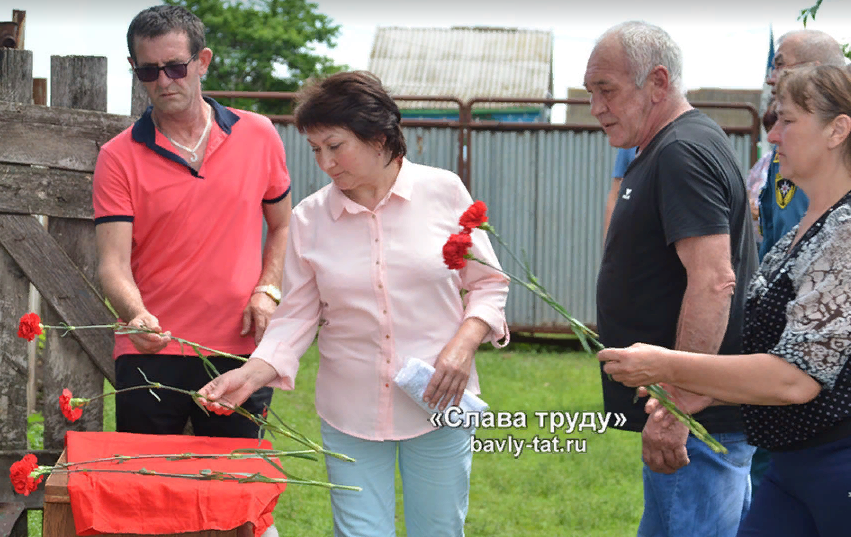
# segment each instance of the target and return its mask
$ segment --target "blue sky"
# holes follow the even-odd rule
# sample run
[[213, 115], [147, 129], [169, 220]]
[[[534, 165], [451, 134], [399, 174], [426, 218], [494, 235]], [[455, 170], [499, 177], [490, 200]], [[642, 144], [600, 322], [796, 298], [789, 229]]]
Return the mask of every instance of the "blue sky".
[[[684, 50], [684, 78], [686, 87], [761, 88], [769, 41], [769, 24], [773, 25], [775, 36], [801, 27], [796, 15], [815, 0], [713, 0], [702, 4], [655, 0], [640, 2], [613, 0], [604, 2], [537, 0], [435, 0], [423, 1], [397, 0], [391, 3], [384, 0], [319, 0], [318, 9], [343, 26], [337, 48], [324, 51], [338, 62], [362, 69], [366, 68], [376, 26], [448, 27], [453, 26], [499, 26], [543, 29], [554, 31], [554, 81], [556, 97], [565, 97], [567, 87], [581, 86], [586, 61], [596, 38], [607, 28], [624, 20], [643, 19], [665, 28]], [[95, 55], [108, 57], [108, 112], [129, 114], [131, 74], [126, 59], [125, 35], [127, 26], [136, 12], [158, 2], [145, 0], [0, 0], [0, 21], [11, 20], [12, 9], [27, 10], [26, 47], [34, 53], [34, 76], [48, 78], [51, 55]], [[824, 30], [843, 42], [851, 42], [851, 2], [844, 0], [825, 0], [817, 18], [809, 27]]]

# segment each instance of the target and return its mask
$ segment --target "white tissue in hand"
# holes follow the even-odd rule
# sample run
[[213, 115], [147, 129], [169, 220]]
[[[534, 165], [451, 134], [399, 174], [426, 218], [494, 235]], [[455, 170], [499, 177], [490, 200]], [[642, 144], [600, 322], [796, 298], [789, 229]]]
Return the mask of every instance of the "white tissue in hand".
[[[423, 399], [424, 393], [435, 371], [434, 367], [417, 358], [410, 358], [394, 378], [394, 382], [422, 408], [429, 413], [435, 413], [437, 407], [431, 408]], [[465, 390], [459, 407], [465, 412], [481, 412], [488, 409], [488, 404], [471, 392]]]

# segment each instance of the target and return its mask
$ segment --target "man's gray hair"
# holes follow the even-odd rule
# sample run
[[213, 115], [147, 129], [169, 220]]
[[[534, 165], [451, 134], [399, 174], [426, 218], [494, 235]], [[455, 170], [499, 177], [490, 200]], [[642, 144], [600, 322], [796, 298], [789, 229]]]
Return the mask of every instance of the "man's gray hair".
[[778, 39], [778, 48], [787, 39], [794, 38], [794, 45], [793, 52], [795, 59], [798, 63], [818, 62], [822, 65], [832, 65], [844, 68], [846, 61], [841, 45], [832, 37], [823, 31], [808, 29], [787, 32]]
[[598, 40], [598, 44], [608, 38], [615, 38], [619, 40], [625, 52], [631, 73], [634, 77], [636, 86], [640, 88], [644, 86], [651, 71], [657, 66], [661, 65], [667, 69], [671, 86], [679, 93], [684, 94], [685, 90], [682, 78], [683, 62], [681, 49], [668, 33], [659, 27], [642, 21], [630, 21], [616, 25], [605, 32]]

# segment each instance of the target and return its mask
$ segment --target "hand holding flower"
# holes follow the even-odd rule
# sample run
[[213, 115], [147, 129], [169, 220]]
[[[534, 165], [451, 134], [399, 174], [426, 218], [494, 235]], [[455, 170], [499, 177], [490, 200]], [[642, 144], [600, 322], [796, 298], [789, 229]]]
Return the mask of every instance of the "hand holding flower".
[[689, 433], [688, 427], [676, 419], [672, 424], [664, 420], [648, 419], [642, 432], [642, 457], [646, 465], [656, 473], [670, 474], [690, 463], [686, 447], [686, 443]]
[[662, 347], [638, 343], [626, 348], [608, 348], [600, 350], [597, 355], [599, 361], [604, 362], [603, 370], [615, 380], [631, 387], [647, 386], [653, 384], [670, 381], [667, 373], [671, 370], [668, 366], [669, 350]]
[[[685, 446], [689, 431], [687, 426], [658, 399], [650, 397], [645, 405], [645, 411], [649, 416], [642, 434], [642, 456], [645, 463], [652, 470], [659, 473], [670, 474], [689, 463], [689, 457]], [[663, 386], [671, 402], [684, 412], [691, 414], [701, 411], [712, 402], [712, 399], [668, 385]], [[648, 391], [641, 387], [638, 391], [639, 396], [648, 396]]]
[[171, 333], [166, 331], [164, 334], [158, 320], [155, 316], [146, 311], [143, 311], [126, 324], [129, 327], [134, 328], [149, 329], [155, 333], [132, 333], [128, 334], [129, 339], [140, 353], [147, 354], [154, 354], [165, 348], [169, 342]]
[[[678, 387], [662, 383], [661, 388], [667, 392], [671, 401], [679, 408], [688, 414], [695, 414], [716, 403], [716, 400], [711, 397], [702, 395], [682, 389]], [[672, 413], [657, 398], [649, 397], [645, 405], [645, 412], [649, 415], [648, 419], [663, 421], [665, 426], [670, 426], [680, 419]], [[640, 387], [637, 391], [637, 397], [647, 397], [649, 394], [647, 387]]]
[[[208, 401], [203, 405], [214, 413], [221, 414], [240, 405], [255, 391], [269, 384], [278, 377], [278, 373], [269, 363], [257, 358], [252, 358], [240, 367], [229, 371], [213, 379], [198, 391], [199, 396]], [[223, 403], [226, 407], [218, 403]]]

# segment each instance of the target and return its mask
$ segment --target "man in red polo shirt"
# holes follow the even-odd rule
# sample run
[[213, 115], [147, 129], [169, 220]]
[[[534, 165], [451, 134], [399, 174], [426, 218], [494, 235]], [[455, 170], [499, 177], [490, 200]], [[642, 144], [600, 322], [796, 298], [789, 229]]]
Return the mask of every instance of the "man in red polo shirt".
[[[151, 380], [193, 391], [200, 388], [210, 380], [195, 352], [170, 339], [170, 334], [228, 353], [247, 356], [255, 349], [280, 298], [280, 286], [291, 206], [290, 184], [282, 141], [270, 120], [254, 113], [226, 108], [202, 96], [200, 80], [209, 67], [213, 52], [205, 46], [205, 29], [201, 20], [182, 7], [158, 6], [140, 12], [131, 23], [128, 32], [129, 61], [153, 103], [137, 122], [102, 147], [95, 170], [93, 198], [99, 257], [99, 274], [104, 292], [122, 319], [132, 326], [144, 326], [160, 333], [116, 336], [115, 348], [117, 389], [145, 383], [138, 368]], [[241, 416], [207, 416], [189, 397], [160, 389], [158, 400], [142, 389], [117, 396], [116, 415], [118, 431], [154, 434], [180, 434], [189, 418], [198, 436], [256, 437], [258, 428]], [[244, 406], [257, 414], [272, 400], [270, 387], [257, 391]], [[238, 366], [240, 361], [216, 356], [211, 360], [220, 373]], [[267, 242], [260, 252], [263, 218], [268, 226]]]

